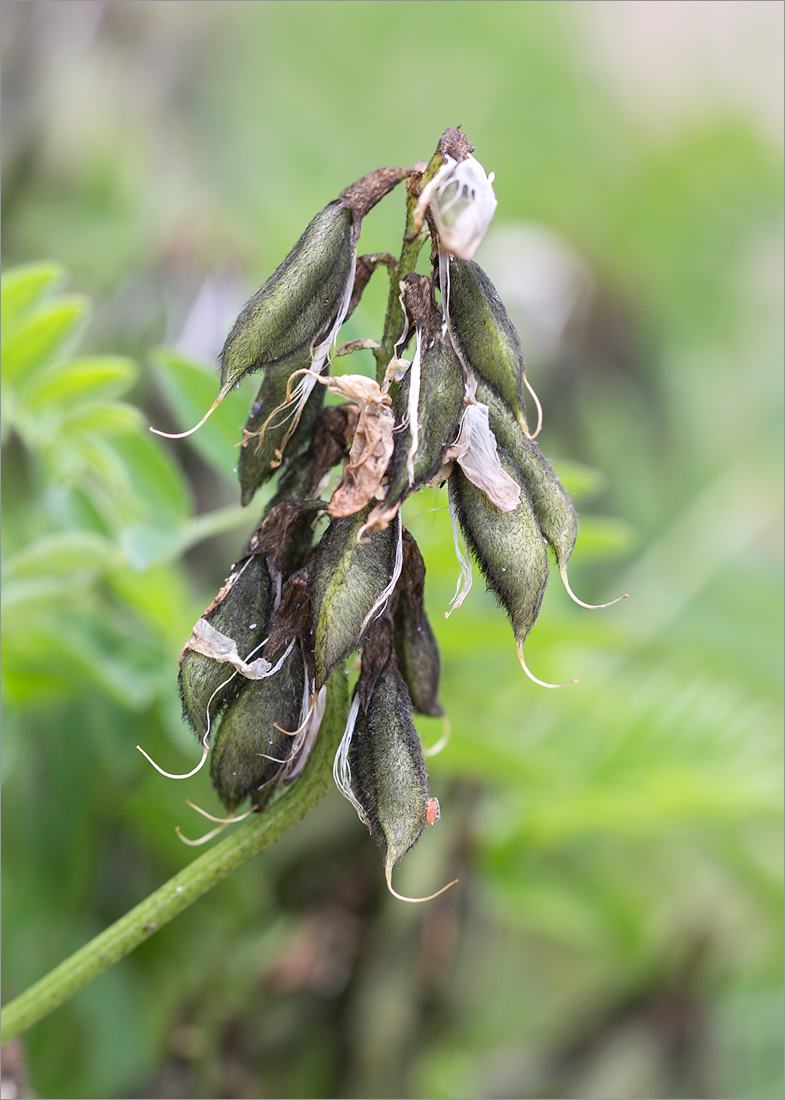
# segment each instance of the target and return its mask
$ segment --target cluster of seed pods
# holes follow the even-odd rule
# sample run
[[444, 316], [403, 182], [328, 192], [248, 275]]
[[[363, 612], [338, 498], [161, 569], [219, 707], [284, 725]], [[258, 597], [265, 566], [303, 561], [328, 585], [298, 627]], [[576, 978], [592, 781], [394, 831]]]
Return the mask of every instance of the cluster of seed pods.
[[[567, 567], [577, 534], [577, 518], [569, 497], [535, 441], [543, 414], [527, 381], [518, 334], [488, 276], [471, 258], [497, 206], [492, 186], [461, 130], [446, 130], [429, 165], [374, 171], [346, 189], [314, 218], [283, 263], [243, 308], [223, 347], [218, 403], [244, 376], [262, 371], [262, 380], [243, 432], [238, 469], [242, 504], [249, 504], [260, 487], [276, 477], [276, 489], [249, 544], [185, 645], [179, 666], [183, 713], [202, 743], [215, 788], [229, 815], [203, 841], [217, 832], [250, 800], [250, 812], [261, 811], [277, 789], [296, 781], [316, 740], [329, 698], [353, 654], [360, 654], [359, 673], [333, 770], [336, 782], [382, 849], [388, 887], [394, 866], [439, 816], [438, 802], [429, 793], [424, 754], [411, 714], [444, 715], [438, 696], [441, 659], [424, 606], [425, 566], [416, 542], [401, 520], [401, 505], [421, 488], [446, 484], [462, 575], [452, 607], [461, 605], [471, 582], [471, 567], [460, 547], [457, 529], [510, 620], [524, 670], [523, 644], [537, 618], [547, 581], [550, 546], [569, 592]], [[335, 372], [335, 360], [359, 347], [385, 348], [369, 339], [336, 348], [337, 336], [377, 265], [389, 268], [393, 282], [387, 321], [402, 319], [389, 356], [382, 354], [378, 378]], [[408, 232], [400, 263], [390, 256], [356, 256], [362, 218], [403, 179], [408, 193]], [[412, 246], [431, 238], [431, 276], [415, 274]], [[524, 401], [528, 389], [538, 410], [535, 430], [530, 432]], [[326, 391], [344, 402], [324, 405]]]

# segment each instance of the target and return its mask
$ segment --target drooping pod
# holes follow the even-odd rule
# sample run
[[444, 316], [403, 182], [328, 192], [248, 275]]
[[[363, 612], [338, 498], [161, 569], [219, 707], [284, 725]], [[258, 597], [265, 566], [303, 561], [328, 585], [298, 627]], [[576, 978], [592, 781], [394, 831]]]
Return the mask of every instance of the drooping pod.
[[388, 471], [389, 484], [383, 501], [375, 510], [368, 529], [380, 529], [393, 518], [406, 496], [430, 482], [441, 468], [446, 450], [457, 436], [464, 407], [464, 379], [460, 361], [441, 335], [442, 318], [434, 300], [432, 284], [426, 276], [410, 275], [404, 282], [403, 298], [407, 314], [416, 327], [416, 347], [414, 357], [400, 385], [395, 406], [395, 444]]
[[524, 359], [517, 331], [489, 277], [476, 262], [459, 259], [442, 249], [439, 256], [439, 276], [445, 315], [452, 341], [465, 368], [472, 370], [479, 380], [484, 381], [507, 403], [524, 432], [529, 435], [524, 406], [524, 386], [532, 394], [538, 406], [538, 425], [533, 434], [537, 436], [541, 422], [540, 405], [526, 379]]
[[259, 680], [244, 680], [237, 696], [227, 708], [218, 731], [211, 757], [211, 775], [214, 787], [230, 815], [249, 795], [258, 807], [269, 798], [276, 780], [283, 772], [292, 753], [293, 741], [290, 731], [299, 725], [305, 684], [305, 670], [300, 646], [294, 645], [276, 674]]
[[317, 690], [325, 682], [334, 666], [359, 647], [362, 636], [375, 615], [383, 610], [399, 576], [402, 562], [401, 526], [399, 521], [383, 531], [370, 534], [358, 543], [358, 536], [368, 516], [369, 506], [354, 515], [333, 520], [321, 540], [309, 568], [314, 627], [314, 652]]
[[[548, 578], [548, 560], [546, 546], [538, 525], [528, 493], [523, 488], [516, 508], [505, 513], [492, 503], [484, 492], [467, 479], [457, 465], [448, 479], [451, 505], [455, 510], [467, 544], [482, 572], [487, 584], [507, 613], [512, 626], [522, 666], [531, 679], [545, 686], [554, 687], [534, 678], [526, 666], [523, 656], [523, 645], [539, 613]], [[506, 454], [500, 452], [501, 465], [511, 477], [518, 477], [517, 470]]]
[[506, 404], [486, 383], [479, 382], [476, 397], [488, 406], [490, 426], [500, 445], [518, 469], [529, 495], [537, 522], [544, 537], [553, 550], [564, 585], [571, 598], [580, 605], [592, 609], [609, 606], [619, 600], [595, 605], [586, 603], [575, 596], [569, 583], [567, 569], [578, 535], [578, 518], [569, 495], [559, 480], [551, 464], [534, 441], [523, 434]]
[[287, 464], [279, 480], [276, 494], [270, 505], [285, 501], [302, 501], [318, 497], [324, 481], [330, 470], [345, 458], [352, 441], [359, 417], [359, 410], [356, 405], [345, 404], [324, 408], [316, 421], [308, 450]]
[[[202, 618], [213, 629], [236, 643], [236, 652], [246, 660], [253, 655], [264, 637], [271, 608], [268, 571], [263, 557], [253, 554], [239, 562]], [[237, 693], [242, 685], [242, 678], [236, 674], [236, 665], [215, 659], [187, 645], [180, 660], [179, 684], [184, 716], [201, 741], [207, 736], [217, 715]]]
[[[348, 312], [353, 290], [357, 247], [362, 219], [369, 210], [410, 172], [399, 168], [382, 168], [361, 177], [314, 217], [284, 261], [243, 307], [228, 336], [220, 356], [221, 376], [218, 396], [203, 420], [188, 432], [171, 434], [174, 439], [194, 432], [242, 378], [264, 369], [275, 370], [283, 386], [293, 371], [309, 365], [314, 374], [321, 371], [331, 345]], [[292, 431], [313, 389], [313, 379], [305, 379], [294, 396], [295, 412], [289, 427]]]
[[313, 538], [313, 521], [320, 508], [316, 502], [304, 501], [283, 501], [269, 505], [259, 529], [250, 541], [249, 552], [262, 555], [266, 563], [271, 583], [272, 601], [272, 610], [276, 610], [281, 597], [281, 585], [304, 565], [311, 549]]
[[[344, 746], [349, 767], [352, 800], [383, 853], [385, 875], [390, 892], [401, 898], [392, 888], [392, 871], [401, 858], [416, 844], [426, 826], [438, 821], [438, 802], [430, 797], [427, 776], [421, 743], [411, 719], [411, 704], [405, 684], [395, 664], [389, 622], [380, 622], [373, 632], [378, 636], [371, 661], [364, 652], [361, 675], [348, 728], [349, 744]], [[403, 898], [412, 901], [429, 900]]]
[[[310, 444], [316, 422], [322, 410], [324, 398], [323, 387], [316, 387], [302, 407], [297, 425], [288, 439], [292, 418], [297, 414], [294, 401], [287, 409], [287, 392], [290, 375], [289, 367], [276, 367], [266, 371], [244, 428], [237, 468], [241, 491], [241, 504], [245, 506], [249, 504], [258, 488], [280, 467], [284, 457], [293, 458]], [[300, 367], [307, 366], [307, 361], [298, 363]]]
[[490, 426], [500, 446], [519, 470], [531, 500], [534, 513], [543, 535], [553, 548], [560, 568], [567, 565], [577, 537], [578, 521], [572, 501], [557, 477], [553, 468], [536, 443], [524, 435], [506, 404], [487, 383], [479, 381], [476, 399], [488, 405]]
[[444, 710], [438, 699], [438, 691], [441, 667], [438, 646], [425, 610], [424, 601], [425, 564], [415, 541], [408, 531], [403, 532], [403, 565], [395, 596], [393, 616], [395, 653], [398, 667], [405, 682], [415, 711], [434, 717], [443, 716]]

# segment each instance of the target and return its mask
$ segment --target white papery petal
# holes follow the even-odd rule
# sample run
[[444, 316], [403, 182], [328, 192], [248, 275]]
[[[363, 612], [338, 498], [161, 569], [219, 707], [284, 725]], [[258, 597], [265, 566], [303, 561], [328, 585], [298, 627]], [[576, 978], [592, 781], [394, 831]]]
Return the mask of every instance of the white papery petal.
[[347, 719], [346, 727], [334, 759], [333, 770], [334, 781], [340, 792], [354, 807], [361, 821], [367, 825], [367, 817], [363, 808], [353, 792], [351, 784], [351, 769], [349, 761], [349, 752], [360, 705], [359, 695], [355, 694]]
[[183, 650], [191, 649], [221, 663], [231, 664], [240, 674], [247, 678], [256, 680], [265, 678], [278, 672], [293, 646], [293, 641], [274, 667], [262, 657], [248, 663], [239, 656], [236, 642], [213, 627], [203, 616], [198, 620], [193, 629], [192, 634]]
[[496, 439], [490, 426], [488, 406], [474, 401], [466, 407], [456, 441], [444, 457], [455, 460], [468, 480], [483, 491], [499, 509], [506, 512], [513, 511], [519, 504], [521, 492], [519, 484], [503, 469], [498, 455]]
[[492, 220], [497, 204], [492, 184], [495, 175], [487, 176], [481, 164], [471, 155], [458, 162], [450, 162], [448, 157], [439, 174], [438, 186], [429, 204], [443, 245], [451, 252], [463, 259], [472, 259]]

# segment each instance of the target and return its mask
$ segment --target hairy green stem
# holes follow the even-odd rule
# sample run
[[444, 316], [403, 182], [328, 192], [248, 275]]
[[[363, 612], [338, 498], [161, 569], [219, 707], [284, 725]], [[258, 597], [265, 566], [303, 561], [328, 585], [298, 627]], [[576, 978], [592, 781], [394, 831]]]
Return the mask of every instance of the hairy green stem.
[[393, 355], [396, 341], [400, 338], [404, 323], [404, 315], [400, 300], [400, 282], [409, 274], [414, 271], [421, 248], [429, 233], [424, 226], [419, 233], [414, 224], [413, 215], [422, 189], [434, 176], [443, 163], [441, 153], [437, 150], [421, 176], [411, 178], [407, 183], [406, 227], [401, 254], [396, 268], [390, 272], [390, 288], [383, 336], [379, 346], [374, 352], [377, 366], [377, 381], [381, 386], [388, 365]]
[[332, 776], [332, 762], [344, 728], [347, 704], [346, 674], [341, 667], [330, 679], [327, 707], [313, 752], [302, 774], [280, 797], [266, 807], [262, 814], [251, 816], [226, 838], [190, 864], [142, 902], [3, 1008], [2, 1017], [2, 1041], [6, 1042], [23, 1032], [64, 1003], [96, 977], [126, 955], [231, 873], [278, 839], [313, 807], [326, 791]]

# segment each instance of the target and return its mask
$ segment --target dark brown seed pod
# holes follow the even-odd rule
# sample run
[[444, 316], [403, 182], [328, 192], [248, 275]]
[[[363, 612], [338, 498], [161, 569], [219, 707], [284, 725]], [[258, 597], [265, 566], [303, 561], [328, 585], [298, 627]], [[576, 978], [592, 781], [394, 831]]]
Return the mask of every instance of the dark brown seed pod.
[[[503, 512], [492, 503], [483, 491], [472, 484], [457, 465], [450, 476], [449, 487], [451, 506], [455, 511], [468, 546], [479, 566], [488, 586], [505, 609], [511, 622], [522, 666], [531, 679], [544, 686], [555, 687], [532, 676], [524, 661], [523, 644], [537, 618], [548, 579], [548, 560], [546, 548], [528, 494], [523, 486], [518, 505], [513, 511]], [[513, 478], [520, 479], [517, 469], [503, 451], [499, 455], [504, 470]]]
[[[239, 656], [248, 658], [263, 640], [270, 609], [269, 577], [263, 557], [253, 555], [240, 560], [213, 602], [202, 617], [216, 630], [236, 642]], [[217, 715], [238, 692], [244, 681], [231, 664], [219, 661], [187, 647], [181, 656], [179, 680], [183, 714], [201, 741], [206, 737]]]
[[435, 717], [443, 716], [444, 711], [438, 699], [440, 672], [440, 657], [437, 642], [425, 611], [424, 598], [425, 565], [416, 543], [409, 531], [403, 533], [403, 566], [396, 593], [395, 607], [393, 615], [395, 651], [398, 667], [407, 686], [415, 712]]
[[332, 669], [352, 652], [359, 648], [362, 636], [376, 614], [382, 612], [394, 588], [401, 568], [401, 528], [399, 522], [391, 525], [388, 529], [368, 535], [358, 543], [358, 538], [368, 517], [370, 506], [355, 514], [332, 521], [324, 535], [309, 566], [309, 572], [314, 625], [314, 651], [317, 689], [325, 683]]
[[347, 456], [359, 418], [359, 408], [351, 403], [324, 408], [317, 419], [308, 451], [286, 465], [278, 484], [278, 490], [270, 505], [272, 506], [283, 501], [302, 501], [318, 497], [325, 476]]
[[268, 507], [259, 529], [249, 543], [249, 553], [261, 554], [266, 561], [275, 603], [280, 593], [282, 583], [303, 567], [311, 550], [313, 538], [313, 522], [320, 509], [314, 501], [281, 501]]
[[[295, 639], [307, 644], [307, 649], [310, 657], [310, 637], [312, 633], [311, 601], [307, 567], [290, 576], [283, 586], [279, 603], [271, 619], [268, 638], [265, 649], [265, 656], [272, 662]], [[312, 665], [308, 670], [312, 674], [313, 670]]]
[[300, 647], [295, 645], [276, 674], [257, 680], [243, 680], [241, 690], [226, 710], [216, 737], [211, 759], [211, 775], [214, 787], [230, 815], [249, 795], [256, 805], [263, 805], [272, 792], [276, 778], [283, 773], [292, 751], [293, 739], [291, 733], [300, 725], [305, 685], [305, 671]]
[[446, 318], [453, 343], [466, 369], [472, 370], [479, 380], [484, 381], [507, 403], [524, 432], [529, 435], [524, 408], [524, 387], [528, 388], [538, 405], [538, 426], [534, 433], [538, 435], [540, 420], [540, 405], [526, 380], [524, 359], [517, 331], [489, 277], [476, 262], [459, 259], [446, 251], [440, 254], [440, 281]]
[[[289, 437], [293, 417], [297, 415], [297, 404], [294, 400], [287, 404], [287, 391], [291, 372], [288, 367], [281, 369], [275, 367], [266, 371], [244, 428], [237, 469], [241, 492], [241, 504], [245, 506], [250, 503], [256, 491], [280, 466], [284, 457], [293, 458], [311, 443], [316, 422], [322, 410], [324, 399], [324, 387], [316, 386], [303, 405], [296, 426]], [[298, 364], [299, 368], [307, 366], [307, 360]]]

